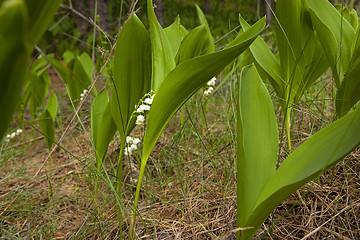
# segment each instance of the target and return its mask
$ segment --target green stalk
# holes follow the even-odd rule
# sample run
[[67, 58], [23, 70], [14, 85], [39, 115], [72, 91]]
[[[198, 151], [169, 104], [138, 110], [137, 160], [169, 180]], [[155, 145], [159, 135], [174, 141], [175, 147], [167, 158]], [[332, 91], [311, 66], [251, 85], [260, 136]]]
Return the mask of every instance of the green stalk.
[[182, 138], [184, 132], [185, 122], [184, 110], [184, 106], [182, 107], [181, 108], [181, 119], [180, 134], [181, 138], [180, 139]]
[[205, 131], [207, 127], [206, 115], [207, 111], [207, 105], [208, 99], [207, 96], [203, 105], [202, 112], [203, 113], [202, 116], [202, 133], [204, 136], [205, 132]]
[[120, 32], [121, 26], [121, 22], [123, 7], [123, 0], [121, 0], [120, 8], [119, 19], [119, 24], [118, 29]]
[[134, 201], [133, 210], [133, 217], [130, 225], [129, 238], [129, 239], [133, 239], [134, 235], [134, 229], [136, 214], [138, 203], [141, 187], [144, 174], [145, 170], [146, 162], [142, 161], [142, 162], [139, 175], [138, 182], [136, 189], [135, 197]]
[[285, 118], [285, 125], [287, 137], [288, 145], [288, 149], [290, 153], [292, 148], [291, 139], [291, 109], [289, 106], [286, 110], [284, 118]]
[[[122, 186], [122, 176], [123, 164], [124, 152], [126, 144], [126, 143], [125, 139], [121, 141], [119, 157], [118, 162], [118, 164], [116, 176], [115, 188], [119, 196], [121, 196]], [[122, 223], [123, 219], [122, 218], [121, 203], [119, 202], [118, 221], [119, 225], [120, 239], [122, 239]]]

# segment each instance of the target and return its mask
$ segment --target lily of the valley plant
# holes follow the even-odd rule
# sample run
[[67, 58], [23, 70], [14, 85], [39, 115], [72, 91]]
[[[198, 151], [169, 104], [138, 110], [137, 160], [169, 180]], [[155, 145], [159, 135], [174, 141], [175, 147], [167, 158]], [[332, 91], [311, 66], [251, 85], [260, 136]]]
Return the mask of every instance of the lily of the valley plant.
[[[148, 0], [148, 14], [150, 30], [150, 34], [135, 14], [129, 18], [119, 35], [114, 55], [114, 82], [109, 102], [105, 90], [94, 101], [92, 114], [93, 132], [96, 151], [98, 169], [100, 169], [105, 155], [106, 149], [116, 130], [120, 132], [121, 144], [116, 176], [117, 182], [117, 191], [121, 194], [122, 169], [124, 154], [128, 153], [126, 139], [137, 124], [143, 124], [147, 118], [147, 122], [143, 144], [139, 181], [136, 190], [134, 205], [134, 217], [132, 223], [135, 219], [141, 184], [147, 161], [154, 146], [162, 131], [171, 118], [186, 101], [203, 86], [251, 45], [255, 38], [263, 31], [266, 19], [262, 19], [236, 38], [223, 50], [214, 52], [213, 40], [207, 26], [202, 25], [187, 33], [177, 19], [172, 25], [165, 29], [161, 27], [156, 18], [151, 0]], [[143, 104], [150, 107], [147, 117], [139, 113], [142, 110], [147, 111], [148, 107], [142, 106]], [[121, 211], [119, 217], [119, 224], [122, 224]], [[131, 226], [130, 233], [131, 238], [133, 229]], [[200, 16], [203, 23], [205, 16]], [[150, 99], [146, 96], [151, 93]]]
[[237, 239], [251, 239], [257, 230], [270, 214], [283, 200], [309, 181], [317, 177], [339, 161], [360, 143], [360, 109], [359, 109], [326, 127], [311, 137], [291, 153], [277, 170], [276, 166], [278, 149], [278, 139], [277, 124], [272, 102], [266, 88], [255, 67], [251, 65], [242, 70], [240, 83], [237, 126], [237, 227], [247, 229], [237, 233]]
[[[105, 89], [98, 95], [93, 104], [92, 116], [93, 134], [97, 155], [97, 166], [100, 171], [108, 145], [117, 130], [120, 134], [121, 144], [116, 176], [117, 192], [121, 193], [122, 170], [124, 155], [131, 155], [132, 151], [137, 150], [137, 141], [129, 137], [134, 127], [140, 124], [145, 130], [141, 159], [140, 172], [136, 190], [129, 236], [133, 238], [134, 226], [141, 186], [147, 162], [158, 138], [172, 117], [194, 93], [203, 87], [208, 90], [214, 83], [210, 80], [249, 47], [257, 67], [263, 71], [272, 84], [279, 98], [285, 116], [290, 116], [291, 106], [299, 100], [304, 92], [328, 66], [324, 52], [312, 27], [308, 24], [311, 20], [307, 1], [303, 0], [290, 1], [278, 0], [279, 28], [277, 32], [279, 40], [283, 45], [279, 48], [280, 61], [271, 52], [261, 38], [257, 38], [264, 28], [265, 18], [250, 26], [242, 19], [240, 19], [244, 31], [223, 50], [215, 51], [214, 42], [204, 16], [198, 8], [199, 21], [203, 24], [187, 33], [177, 18], [171, 26], [163, 29], [157, 21], [152, 6], [152, 1], [148, 0], [149, 33], [136, 15], [132, 15], [126, 23], [119, 35], [114, 55], [113, 84], [110, 102]], [[278, 146], [278, 135], [275, 114], [270, 97], [254, 65], [249, 65], [242, 70], [239, 92], [237, 119], [237, 197], [238, 204], [237, 226], [244, 230], [237, 233], [238, 239], [250, 239], [278, 204], [304, 184], [318, 176], [338, 161], [360, 143], [360, 109], [335, 122], [313, 136], [299, 147], [276, 169]], [[280, 26], [285, 23], [288, 17], [301, 28], [300, 32], [292, 25]], [[120, 231], [122, 228], [122, 211], [119, 215]], [[295, 6], [287, 13], [282, 10]], [[291, 118], [286, 117], [288, 125]]]

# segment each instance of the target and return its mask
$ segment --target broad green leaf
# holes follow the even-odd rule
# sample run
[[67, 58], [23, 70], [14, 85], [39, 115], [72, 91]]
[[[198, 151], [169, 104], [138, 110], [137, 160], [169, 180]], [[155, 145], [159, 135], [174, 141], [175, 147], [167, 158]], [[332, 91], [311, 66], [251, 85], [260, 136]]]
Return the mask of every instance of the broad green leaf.
[[106, 90], [107, 89], [103, 89], [95, 98], [92, 104], [91, 109], [91, 122], [92, 138], [94, 143], [96, 144], [96, 140], [98, 137], [98, 131], [100, 124], [101, 119], [104, 112], [105, 108], [109, 101], [108, 94]]
[[113, 119], [111, 114], [110, 103], [108, 103], [105, 109], [102, 117], [100, 121], [100, 126], [98, 129], [98, 135], [96, 143], [96, 149], [99, 159], [98, 157], [97, 164], [97, 169], [100, 170], [101, 166], [102, 163], [104, 159], [109, 145], [117, 130], [116, 125]]
[[6, 130], [14, 112], [19, 103], [21, 92], [29, 65], [30, 55], [34, 44], [36, 44], [52, 19], [60, 3], [60, 0], [48, 1], [44, 0], [40, 1], [36, 0], [26, 0], [22, 1], [0, 1], [0, 71], [1, 75], [0, 86], [0, 108], [2, 115], [0, 122], [0, 139]]
[[84, 52], [77, 58], [85, 72], [88, 77], [88, 79], [92, 79], [93, 75], [93, 63], [91, 57], [85, 52]]
[[90, 72], [88, 66], [84, 66], [81, 59], [79, 57], [75, 59], [72, 71], [72, 75], [71, 82], [67, 85], [70, 87], [70, 91], [72, 99], [79, 99], [82, 92], [90, 86], [92, 82], [92, 69]]
[[[343, 6], [334, 7], [326, 1], [318, 1], [308, 0], [312, 10], [312, 17], [316, 22], [315, 27], [332, 68], [337, 87], [339, 88], [336, 98], [336, 110], [339, 117], [343, 116], [357, 103], [360, 98], [359, 89], [360, 87], [358, 83], [360, 47], [359, 29], [358, 28], [355, 34], [353, 27], [357, 27], [357, 14], [356, 16], [346, 8], [341, 7]], [[323, 9], [319, 4], [325, 4]]]
[[[199, 56], [188, 60], [180, 64], [171, 72], [167, 76], [156, 93], [150, 110], [148, 116], [148, 124], [145, 132], [139, 177], [134, 200], [134, 211], [136, 211], [139, 198], [142, 181], [144, 174], [147, 161], [156, 142], [163, 130], [172, 117], [185, 102], [196, 92], [214, 76], [216, 75], [243, 52], [248, 48], [265, 27], [265, 18], [263, 18], [236, 38], [233, 42], [233, 46], [217, 52]], [[133, 236], [133, 229], [135, 218], [133, 214], [130, 230], [130, 236]]]
[[40, 128], [45, 138], [48, 149], [50, 151], [55, 138], [55, 125], [51, 116], [51, 115], [47, 109], [45, 109], [45, 110], [41, 115], [38, 121]]
[[[32, 117], [34, 119], [36, 118], [39, 112], [40, 108], [44, 105], [45, 99], [48, 93], [50, 84], [50, 78], [46, 71], [50, 66], [44, 57], [39, 56], [37, 60], [31, 64], [31, 69], [26, 79], [25, 90], [24, 88], [20, 109], [24, 111], [29, 103], [29, 110]], [[20, 113], [21, 122], [23, 120], [24, 114]]]
[[29, 23], [27, 31], [28, 32], [27, 37], [32, 48], [36, 44], [47, 29], [55, 14], [62, 0], [24, 0], [27, 6], [29, 17]]
[[58, 106], [56, 95], [52, 92], [49, 97], [47, 104], [47, 106], [43, 113], [41, 115], [38, 122], [43, 134], [44, 134], [45, 138], [49, 151], [50, 151], [52, 145], [55, 139], [55, 123], [54, 123], [57, 111], [57, 104]]
[[356, 35], [354, 41], [352, 45], [352, 55], [351, 62], [352, 64], [356, 62], [360, 57], [360, 27], [359, 27], [356, 32]]
[[203, 25], [197, 27], [190, 31], [188, 35], [186, 36], [182, 42], [175, 58], [176, 59], [176, 63], [177, 65], [182, 62], [191, 58], [208, 53], [210, 48], [213, 44], [207, 33], [206, 29]]
[[[72, 100], [80, 99], [80, 96], [84, 89], [87, 89], [92, 82], [92, 71], [93, 71], [91, 59], [86, 53], [84, 53], [76, 58], [72, 53], [65, 53], [64, 56], [64, 61], [59, 60], [54, 58], [52, 55], [48, 55], [47, 59], [66, 84], [69, 93]], [[73, 103], [76, 105], [80, 102], [76, 101]]]
[[263, 82], [258, 74], [254, 65], [242, 68], [240, 82], [237, 127], [237, 216], [237, 227], [245, 227], [248, 219], [263, 189], [275, 172], [278, 146], [278, 137], [276, 117], [272, 101]]
[[51, 55], [47, 55], [46, 58], [61, 78], [65, 83], [65, 84], [69, 84], [71, 81], [71, 71], [67, 65], [65, 65], [65, 63], [60, 60], [56, 59], [53, 55], [54, 54], [49, 54]]
[[352, 9], [350, 13], [350, 19], [348, 20], [351, 25], [352, 25], [355, 30], [358, 28], [358, 15], [355, 9]]
[[135, 109], [135, 106], [146, 93], [150, 92], [151, 80], [151, 52], [150, 39], [147, 31], [136, 15], [132, 15], [126, 23], [119, 35], [114, 55], [114, 63], [113, 67], [114, 79], [114, 85], [112, 90], [110, 103], [111, 107], [111, 114], [123, 140], [131, 131], [135, 125], [135, 119], [130, 122], [130, 118]]
[[234, 41], [237, 45], [217, 52], [196, 57], [183, 62], [176, 67], [166, 78], [155, 95], [155, 97], [148, 116], [148, 124], [145, 132], [143, 149], [141, 165], [144, 169], [147, 160], [158, 138], [168, 122], [171, 118], [182, 105], [210, 79], [217, 74], [244, 51], [245, 51], [263, 29], [265, 25], [265, 18], [263, 18], [239, 36]]
[[276, 14], [277, 18], [276, 31], [276, 36], [278, 43], [278, 47], [283, 75], [282, 75], [286, 82], [284, 98], [287, 102], [287, 106], [291, 106], [292, 104], [296, 104], [303, 94], [306, 89], [306, 86], [310, 86], [327, 68], [327, 64], [319, 64], [319, 61], [324, 59], [323, 55], [323, 51], [321, 47], [317, 42], [318, 40], [315, 36], [311, 20], [309, 9], [306, 0], [296, 0], [292, 1], [284, 0], [279, 0], [276, 5]]
[[215, 50], [214, 38], [213, 37], [210, 30], [209, 25], [204, 14], [201, 9], [197, 4], [195, 4], [198, 17], [200, 24], [205, 26], [207, 34], [207, 36], [209, 39], [211, 43], [207, 52], [208, 53], [214, 52]]
[[29, 110], [33, 118], [34, 120], [39, 112], [39, 108], [44, 105], [45, 99], [48, 93], [50, 84], [50, 78], [48, 74], [43, 74], [39, 76], [36, 74], [32, 72], [28, 73], [28, 75], [30, 83], [30, 85], [29, 85], [31, 93], [30, 98]]
[[46, 107], [50, 114], [53, 119], [54, 121], [57, 113], [58, 104], [56, 96], [53, 91], [52, 91], [50, 95], [47, 103], [47, 107]]
[[65, 66], [72, 66], [72, 64], [74, 60], [76, 57], [73, 51], [67, 50], [66, 50], [63, 55], [62, 57], [62, 61]]
[[96, 153], [96, 160], [97, 158], [96, 165], [98, 170], [100, 170], [101, 165], [106, 154], [108, 146], [116, 131], [116, 126], [112, 118], [111, 113], [108, 96], [106, 89], [103, 89], [97, 96], [94, 100], [91, 110], [91, 119], [92, 137]]
[[336, 111], [339, 117], [341, 117], [345, 116], [350, 109], [360, 100], [360, 59], [359, 57], [345, 76], [338, 90], [336, 97]]
[[49, 65], [45, 58], [40, 55], [38, 59], [36, 59], [36, 61], [32, 63], [31, 68], [31, 72], [35, 73], [39, 76], [43, 74], [49, 67]]
[[174, 54], [174, 58], [180, 46], [182, 41], [186, 35], [187, 33], [185, 29], [185, 33], [186, 33], [184, 36], [184, 31], [183, 33], [182, 28], [184, 28], [180, 23], [180, 18], [181, 17], [177, 16], [173, 24], [164, 29], [164, 31], [171, 45], [173, 54]]
[[275, 208], [279, 204], [286, 198], [306, 183], [317, 177], [339, 161], [357, 146], [360, 144], [360, 108], [354, 112], [336, 121], [320, 131], [302, 144], [284, 161], [265, 187], [258, 200], [252, 214], [246, 224], [247, 227], [255, 227], [252, 229], [243, 231], [244, 239], [251, 239], [251, 237]]
[[280, 56], [280, 61], [283, 71], [283, 75], [285, 79], [289, 79], [293, 77], [294, 70], [297, 66], [296, 57], [300, 55], [301, 47], [300, 38], [301, 40], [301, 24], [300, 22], [302, 6], [302, 0], [295, 0], [291, 1], [285, 0], [277, 0], [275, 12], [279, 22], [276, 22], [276, 27], [275, 29], [278, 49]]
[[[305, 86], [303, 90], [305, 90], [312, 86], [315, 81], [329, 68], [329, 63], [326, 55], [322, 48], [322, 47], [318, 38], [316, 32], [314, 32], [314, 38], [312, 39], [313, 43], [313, 49], [307, 48], [308, 50], [312, 50], [313, 55], [312, 58], [308, 58], [310, 61], [306, 63], [303, 67], [305, 68], [304, 76], [304, 86]], [[301, 93], [297, 96], [301, 97], [304, 93]]]
[[355, 9], [352, 9], [350, 12], [350, 9], [345, 6], [340, 4], [333, 5], [339, 13], [351, 24], [355, 31], [357, 29], [358, 23], [358, 17], [357, 13]]
[[0, 4], [0, 71], [1, 75], [0, 82], [0, 108], [1, 112], [0, 123], [0, 139], [2, 138], [7, 129], [14, 112], [20, 101], [21, 97], [20, 97], [29, 64], [29, 51], [24, 41], [24, 33], [26, 25], [26, 20], [27, 16], [25, 4], [21, 1], [5, 1]]
[[[295, 0], [291, 1], [285, 0], [278, 0], [276, 6], [276, 37], [278, 44], [278, 53], [280, 63], [277, 58], [270, 50], [266, 43], [259, 37], [250, 48], [251, 53], [259, 66], [269, 75], [268, 78], [274, 89], [278, 97], [285, 119], [285, 123], [289, 149], [291, 149], [290, 128], [290, 117], [292, 113], [292, 106], [300, 100], [306, 89], [312, 85], [324, 71], [328, 68], [328, 64], [325, 60], [324, 52], [313, 29], [310, 13], [306, 0]], [[245, 30], [249, 26], [240, 16], [240, 23]]]
[[171, 45], [164, 31], [161, 26], [157, 20], [152, 4], [152, 0], [147, 0], [147, 8], [149, 23], [151, 43], [152, 63], [152, 74], [151, 87], [156, 93], [167, 74], [175, 68], [175, 64], [174, 55]]
[[[278, 96], [283, 99], [284, 98], [285, 84], [286, 84], [282, 77], [282, 71], [281, 66], [279, 62], [263, 39], [259, 35], [254, 42], [249, 48], [256, 62], [260, 65], [262, 69], [269, 74], [268, 78]], [[239, 20], [242, 28], [246, 31], [250, 26], [239, 14]]]
[[350, 65], [348, 71], [345, 76], [338, 90], [336, 97], [336, 110], [339, 117], [343, 117], [360, 99], [360, 83], [359, 79], [360, 65], [360, 27], [357, 30], [355, 39], [353, 43], [352, 50], [352, 57]]
[[355, 31], [349, 22], [343, 17], [341, 15], [331, 3], [326, 0], [307, 0], [310, 8], [311, 16], [315, 29], [327, 57], [335, 78], [336, 84], [339, 86], [344, 74], [347, 70], [350, 64], [351, 56], [351, 50], [355, 35]]

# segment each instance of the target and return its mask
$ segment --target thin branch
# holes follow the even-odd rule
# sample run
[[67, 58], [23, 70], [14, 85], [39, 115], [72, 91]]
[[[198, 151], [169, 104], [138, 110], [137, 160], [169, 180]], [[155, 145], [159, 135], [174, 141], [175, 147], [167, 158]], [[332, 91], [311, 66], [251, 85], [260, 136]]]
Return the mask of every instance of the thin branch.
[[94, 26], [103, 34], [110, 44], [111, 46], [111, 42], [110, 39], [114, 42], [115, 40], [116, 39], [109, 35], [100, 28], [93, 19], [85, 17], [83, 14], [73, 8], [63, 4], [60, 4], [60, 8], [61, 7], [65, 9], [69, 10], [93, 26]]

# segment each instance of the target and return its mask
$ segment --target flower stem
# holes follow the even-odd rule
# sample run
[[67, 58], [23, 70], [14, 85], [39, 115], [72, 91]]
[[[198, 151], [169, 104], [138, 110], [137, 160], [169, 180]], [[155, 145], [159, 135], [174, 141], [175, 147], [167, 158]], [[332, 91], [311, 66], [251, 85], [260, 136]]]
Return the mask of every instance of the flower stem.
[[[115, 186], [116, 191], [120, 198], [121, 200], [122, 183], [122, 176], [123, 164], [124, 152], [126, 144], [126, 140], [122, 140], [120, 146], [120, 151], [119, 155], [117, 171], [116, 175]], [[122, 239], [122, 226], [123, 218], [122, 220], [121, 202], [119, 202], [118, 220], [119, 226], [120, 239]]]

